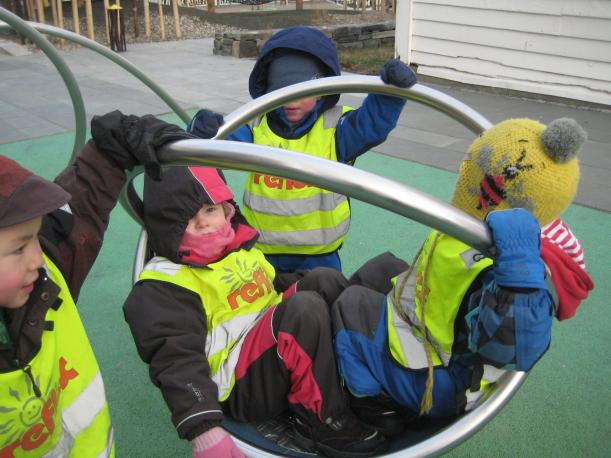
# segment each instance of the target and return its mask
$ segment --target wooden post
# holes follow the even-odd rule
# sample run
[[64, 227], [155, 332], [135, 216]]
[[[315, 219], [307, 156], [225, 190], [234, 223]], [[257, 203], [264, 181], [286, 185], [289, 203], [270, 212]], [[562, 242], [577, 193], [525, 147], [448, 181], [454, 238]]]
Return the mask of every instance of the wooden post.
[[45, 16], [43, 2], [42, 0], [36, 0], [36, 6], [37, 12], [38, 22], [43, 23], [45, 23]]
[[64, 27], [63, 7], [63, 0], [57, 0], [57, 6], [58, 22], [58, 26], [63, 29]]
[[181, 35], [180, 19], [177, 0], [172, 0], [172, 5], [173, 17], [174, 21], [176, 38], [181, 38], [182, 34]]
[[157, 0], [158, 2], [159, 22], [160, 26], [160, 30], [161, 40], [165, 40], [165, 27], [164, 20], [163, 7], [161, 1], [163, 0]]
[[108, 13], [109, 5], [109, 0], [103, 0], [104, 15], [104, 19], [106, 38], [107, 43], [110, 45], [111, 41], [110, 40], [110, 30]]
[[88, 38], [92, 40], [95, 40], [94, 28], [93, 22], [92, 5], [91, 0], [85, 0], [85, 11], [87, 26], [87, 30]]
[[72, 0], [72, 18], [73, 26], [72, 24], [73, 31], [74, 33], [79, 34], [80, 34], [80, 22], [78, 10], [78, 0]]
[[139, 0], [133, 0], [133, 6], [132, 10], [133, 14], [134, 34], [135, 38], [139, 36], [139, 12], [138, 10]]
[[303, 0], [296, 0], [296, 10], [303, 10]]
[[27, 20], [32, 21], [36, 21], [36, 6], [34, 2], [34, 0], [26, 0], [26, 5], [28, 13], [28, 15]]
[[149, 5], [149, 0], [143, 0], [144, 12], [145, 30], [145, 34], [147, 38], [150, 38], [151, 34], [150, 14]]
[[207, 11], [210, 13], [215, 13], [215, 0], [207, 0]]
[[52, 21], [52, 22], [54, 26], [57, 26], [58, 24], [57, 9], [57, 5], [56, 0], [52, 0], [50, 1], [51, 5]]

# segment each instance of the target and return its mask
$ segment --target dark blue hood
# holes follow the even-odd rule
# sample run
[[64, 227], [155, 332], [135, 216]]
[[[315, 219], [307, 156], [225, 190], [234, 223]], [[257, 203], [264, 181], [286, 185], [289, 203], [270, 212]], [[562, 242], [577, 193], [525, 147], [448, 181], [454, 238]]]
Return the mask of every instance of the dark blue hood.
[[[269, 63], [276, 56], [293, 51], [297, 51], [309, 54], [319, 59], [325, 67], [327, 71], [325, 76], [339, 76], [341, 72], [337, 50], [334, 42], [319, 30], [311, 27], [298, 26], [284, 29], [273, 35], [264, 45], [250, 75], [249, 84], [250, 95], [255, 98], [265, 95], [267, 88], [267, 75]], [[339, 100], [339, 94], [324, 96], [323, 111], [335, 105]]]

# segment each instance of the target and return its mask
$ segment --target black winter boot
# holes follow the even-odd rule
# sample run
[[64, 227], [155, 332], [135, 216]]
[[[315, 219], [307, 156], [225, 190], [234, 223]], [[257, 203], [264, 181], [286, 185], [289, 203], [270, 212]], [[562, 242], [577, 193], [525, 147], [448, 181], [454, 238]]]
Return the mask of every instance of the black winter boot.
[[328, 419], [327, 423], [320, 422], [311, 415], [304, 416], [295, 414], [295, 428], [294, 442], [300, 447], [310, 452], [321, 452], [331, 458], [367, 457], [387, 451], [389, 442], [376, 430], [361, 423], [352, 412], [346, 411], [343, 415], [333, 419]]
[[362, 423], [374, 428], [387, 437], [392, 437], [398, 435], [404, 431], [407, 424], [415, 419], [418, 415], [403, 407], [386, 394], [382, 394], [374, 397], [360, 397], [350, 396], [350, 407]]

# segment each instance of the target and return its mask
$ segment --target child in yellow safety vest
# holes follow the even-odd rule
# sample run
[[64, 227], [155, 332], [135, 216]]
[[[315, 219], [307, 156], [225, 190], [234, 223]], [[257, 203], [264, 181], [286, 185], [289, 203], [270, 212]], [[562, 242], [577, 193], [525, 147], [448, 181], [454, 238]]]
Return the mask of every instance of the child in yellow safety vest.
[[[243, 456], [228, 433], [220, 426], [225, 413], [239, 421], [259, 421], [269, 419], [288, 411], [295, 415], [294, 434], [296, 443], [307, 450], [322, 452], [331, 457], [367, 456], [385, 451], [387, 444], [385, 438], [375, 430], [360, 423], [349, 408], [347, 397], [340, 384], [333, 350], [329, 307], [346, 285], [346, 280], [341, 273], [327, 267], [313, 270], [286, 291], [277, 293], [278, 275], [256, 246], [257, 232], [239, 219], [232, 201], [233, 195], [216, 169], [208, 167], [172, 167], [164, 170], [160, 181], [144, 177], [143, 219], [154, 255], [146, 264], [124, 305], [125, 317], [131, 329], [139, 355], [149, 366], [149, 376], [162, 393], [179, 436], [192, 442], [194, 457]], [[110, 131], [118, 131], [111, 121], [105, 128]], [[129, 136], [140, 136], [138, 129], [132, 129]]]
[[352, 395], [351, 406], [358, 416], [387, 435], [400, 434], [408, 420], [418, 416], [449, 417], [471, 409], [493, 383], [507, 370], [529, 370], [546, 352], [550, 343], [553, 317], [562, 320], [572, 317], [580, 303], [594, 286], [586, 270], [580, 243], [559, 217], [574, 199], [579, 179], [578, 151], [586, 134], [574, 120], [561, 118], [546, 126], [531, 119], [510, 119], [492, 127], [475, 140], [462, 164], [452, 204], [488, 224], [494, 246], [493, 255], [489, 257], [447, 235], [432, 231], [411, 266], [387, 252], [361, 268], [335, 303], [332, 310], [336, 349], [340, 373]]
[[[330, 267], [341, 271], [339, 251], [347, 236], [351, 218], [350, 205], [348, 197], [291, 180], [255, 173], [249, 173], [242, 204], [247, 221], [261, 234], [257, 245], [278, 272], [297, 272], [320, 266]], [[405, 103], [404, 98], [369, 93], [358, 110], [338, 105], [339, 94], [331, 94], [316, 98], [306, 98], [291, 102], [260, 117], [232, 133], [227, 139], [270, 146], [304, 153], [346, 164], [353, 164], [357, 157], [384, 141], [396, 125]], [[249, 88], [251, 96], [255, 98], [286, 86], [314, 79], [341, 75], [339, 57], [334, 42], [321, 31], [310, 27], [297, 26], [278, 31], [264, 45], [250, 75]], [[416, 76], [409, 67], [397, 59], [390, 59], [379, 72], [383, 82], [400, 87], [410, 87], [417, 82]], [[221, 116], [204, 109], [197, 113], [186, 130], [202, 138], [210, 138], [216, 134], [215, 122], [219, 126], [223, 121]]]
[[[135, 154], [117, 150], [94, 129], [93, 137], [76, 156], [73, 162], [52, 182], [35, 175], [8, 157], [0, 156], [0, 385], [2, 389], [0, 396], [0, 456], [114, 456], [114, 439], [104, 388], [98, 365], [75, 305], [81, 287], [99, 252], [112, 209], [126, 180], [125, 170], [142, 163], [152, 164], [154, 155], [151, 149], [134, 148]], [[142, 118], [137, 121], [146, 132], [155, 130], [157, 138], [151, 145], [161, 145], [166, 140], [185, 137], [185, 133], [176, 126], [156, 126], [155, 118]]]

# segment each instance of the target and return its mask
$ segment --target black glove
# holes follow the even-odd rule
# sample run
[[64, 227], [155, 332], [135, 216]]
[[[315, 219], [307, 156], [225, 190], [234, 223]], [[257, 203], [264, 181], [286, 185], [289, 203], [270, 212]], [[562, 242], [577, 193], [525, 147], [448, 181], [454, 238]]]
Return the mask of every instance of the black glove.
[[403, 88], [407, 88], [412, 86], [417, 83], [417, 77], [410, 67], [398, 59], [393, 58], [386, 62], [380, 72], [380, 76], [383, 82], [387, 84], [391, 84]]
[[207, 139], [213, 138], [216, 134], [219, 128], [224, 122], [223, 116], [220, 114], [207, 109], [200, 109], [195, 115], [188, 126], [187, 131], [200, 138]]
[[195, 138], [177, 126], [160, 120], [150, 115], [143, 116], [125, 115], [116, 110], [101, 116], [94, 116], [91, 122], [91, 131], [93, 140], [98, 150], [108, 155], [121, 167], [128, 170], [132, 170], [134, 166], [139, 164], [143, 165], [147, 174], [155, 180], [159, 181], [161, 177], [161, 168], [157, 156], [157, 151], [166, 143], [183, 139]]

